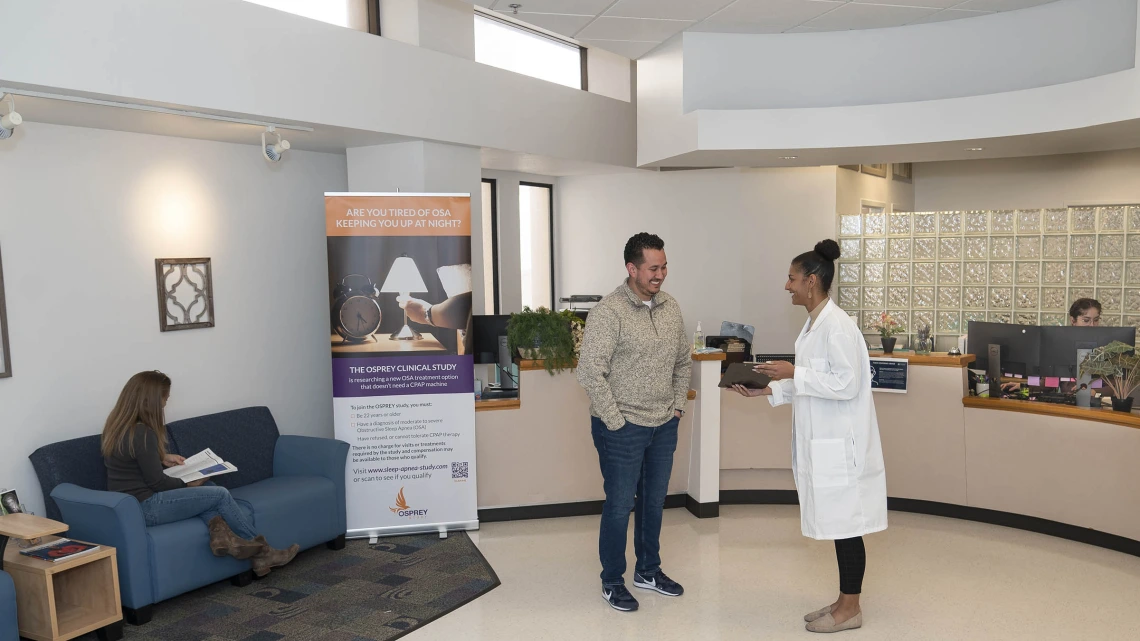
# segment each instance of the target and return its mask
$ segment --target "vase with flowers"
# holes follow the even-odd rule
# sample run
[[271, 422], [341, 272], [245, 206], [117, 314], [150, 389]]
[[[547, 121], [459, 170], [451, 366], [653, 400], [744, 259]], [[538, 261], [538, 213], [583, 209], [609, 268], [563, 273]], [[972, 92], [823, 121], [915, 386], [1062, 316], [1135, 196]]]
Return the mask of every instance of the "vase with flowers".
[[887, 312], [883, 312], [877, 322], [872, 325], [871, 329], [877, 331], [881, 337], [882, 347], [884, 354], [892, 354], [897, 340], [895, 336], [903, 331], [902, 325]]

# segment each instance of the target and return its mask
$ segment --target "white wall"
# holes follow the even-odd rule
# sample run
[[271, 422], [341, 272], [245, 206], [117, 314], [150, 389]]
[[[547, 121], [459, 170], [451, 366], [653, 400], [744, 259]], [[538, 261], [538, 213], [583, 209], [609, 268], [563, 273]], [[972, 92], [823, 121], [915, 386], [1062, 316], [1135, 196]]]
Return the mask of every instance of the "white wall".
[[914, 164], [915, 205], [918, 211], [990, 209], [1042, 208], [1100, 204], [1140, 204], [1140, 149], [1122, 151], [1022, 158]]
[[557, 242], [560, 291], [569, 294], [610, 294], [625, 278], [623, 247], [630, 236], [641, 231], [655, 233], [665, 240], [670, 272], [663, 288], [680, 301], [690, 333], [700, 319], [706, 334], [714, 334], [724, 320], [745, 322], [757, 326], [756, 348], [771, 351], [790, 351], [806, 316], [801, 308], [793, 308], [783, 288], [791, 259], [835, 233], [835, 167], [791, 169], [646, 172], [597, 176], [561, 177], [556, 199], [560, 206]]
[[636, 64], [636, 100], [637, 162], [639, 166], [647, 163], [692, 151], [697, 148], [697, 114], [686, 114], [683, 109], [683, 50], [681, 37], [676, 37], [638, 60]]
[[701, 109], [767, 109], [824, 107], [913, 102], [1006, 92], [1066, 83], [1133, 68], [1136, 54], [1137, 0], [1061, 0], [1029, 9], [986, 15], [974, 18], [885, 29], [767, 35], [704, 33], [684, 34], [685, 112]]
[[405, 136], [413, 138], [629, 167], [635, 160], [634, 109], [629, 103], [527, 77], [452, 55], [330, 25], [237, 0], [104, 0], [95, 4], [84, 0], [0, 0], [0, 16], [21, 27], [0, 39], [0, 85], [157, 103], [207, 111]]
[[456, 0], [384, 0], [380, 5], [381, 34], [385, 37], [470, 60], [474, 60], [474, 13], [472, 5]]
[[587, 68], [588, 88], [589, 92], [628, 102], [631, 101], [632, 71], [634, 66], [629, 59], [600, 49], [591, 47], [587, 52]]
[[[252, 405], [269, 405], [283, 433], [332, 437], [327, 266], [322, 194], [346, 188], [345, 156], [292, 151], [278, 166], [263, 161], [257, 147], [28, 123], [0, 147], [0, 176], [4, 176], [0, 231], [14, 377], [0, 380], [1, 485], [17, 488], [29, 508], [43, 515], [42, 496], [27, 456], [40, 445], [99, 432], [127, 377], [143, 369], [161, 369], [174, 379], [168, 420]], [[216, 328], [163, 333], [158, 329], [154, 259], [177, 257], [212, 258]]]
[[893, 206], [893, 211], [914, 211], [915, 201], [915, 184], [895, 179], [889, 168], [887, 177], [883, 178], [860, 172], [837, 168], [836, 185], [837, 213], [859, 213], [864, 200], [886, 204], [889, 212]]

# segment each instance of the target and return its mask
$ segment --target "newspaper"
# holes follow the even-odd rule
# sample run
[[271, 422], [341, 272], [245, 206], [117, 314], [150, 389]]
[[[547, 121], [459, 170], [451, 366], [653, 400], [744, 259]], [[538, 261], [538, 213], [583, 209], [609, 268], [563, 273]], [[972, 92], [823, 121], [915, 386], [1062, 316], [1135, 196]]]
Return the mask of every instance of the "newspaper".
[[184, 464], [168, 468], [163, 472], [168, 476], [179, 479], [187, 483], [210, 477], [237, 471], [236, 466], [225, 461], [208, 448], [186, 459]]

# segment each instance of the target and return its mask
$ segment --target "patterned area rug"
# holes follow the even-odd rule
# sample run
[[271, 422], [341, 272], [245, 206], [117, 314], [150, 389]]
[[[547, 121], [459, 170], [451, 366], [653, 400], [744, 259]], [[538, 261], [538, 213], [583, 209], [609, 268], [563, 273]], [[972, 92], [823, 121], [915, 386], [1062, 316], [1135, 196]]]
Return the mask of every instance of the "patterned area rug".
[[[331, 551], [322, 546], [301, 553], [292, 563], [242, 589], [224, 581], [156, 605], [152, 621], [142, 626], [123, 625], [125, 641], [385, 641], [398, 638], [498, 587], [499, 578], [467, 535], [460, 531], [440, 540], [437, 534], [384, 538], [370, 547], [366, 540], [350, 540], [343, 551]], [[94, 633], [84, 638], [95, 640]]]

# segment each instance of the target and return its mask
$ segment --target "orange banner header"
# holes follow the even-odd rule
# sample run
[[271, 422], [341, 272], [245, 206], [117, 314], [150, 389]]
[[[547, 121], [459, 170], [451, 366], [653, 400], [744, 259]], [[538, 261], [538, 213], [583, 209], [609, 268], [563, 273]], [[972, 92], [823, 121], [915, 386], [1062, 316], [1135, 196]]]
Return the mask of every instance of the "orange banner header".
[[327, 236], [471, 236], [471, 212], [470, 197], [463, 195], [325, 195]]

